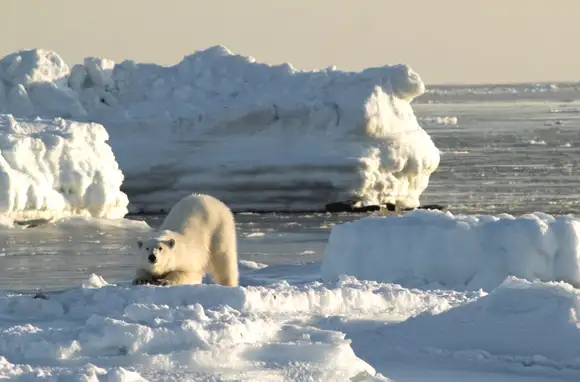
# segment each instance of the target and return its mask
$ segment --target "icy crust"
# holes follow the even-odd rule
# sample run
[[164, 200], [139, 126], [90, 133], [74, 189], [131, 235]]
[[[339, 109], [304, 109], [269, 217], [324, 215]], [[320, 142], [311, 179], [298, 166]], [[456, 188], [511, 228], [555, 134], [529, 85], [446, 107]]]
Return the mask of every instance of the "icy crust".
[[384, 381], [389, 380], [377, 374], [373, 368], [354, 354], [351, 343], [342, 332], [321, 329], [311, 325], [314, 317], [332, 315], [346, 317], [388, 317], [399, 320], [424, 312], [439, 313], [474, 298], [452, 292], [440, 293], [412, 291], [396, 286], [345, 279], [334, 285], [316, 283], [294, 286], [284, 282], [266, 287], [258, 286], [230, 288], [217, 285], [205, 285], [170, 287], [134, 287], [110, 285], [99, 276], [94, 275], [81, 286], [58, 294], [50, 294], [48, 299], [34, 299], [29, 295], [6, 295], [0, 298], [0, 309], [3, 313], [0, 329], [0, 376], [18, 375], [24, 372], [68, 376], [93, 374], [114, 375], [133, 372], [149, 380], [180, 380], [187, 378], [202, 381], [226, 380], [231, 379], [247, 381], [263, 380], [274, 381], [307, 380], [326, 381], [346, 381], [358, 375], [357, 381]]
[[425, 131], [419, 126], [409, 102], [426, 90], [419, 76], [406, 65], [385, 66], [352, 73], [329, 69], [310, 72], [297, 71], [288, 64], [272, 66], [255, 62], [254, 58], [231, 54], [225, 47], [217, 46], [185, 57], [178, 65], [170, 67], [124, 61], [118, 64], [106, 59], [90, 57], [70, 69], [56, 53], [42, 50], [16, 52], [0, 60], [0, 110], [19, 116], [53, 116], [94, 121], [104, 124], [111, 137], [110, 143], [126, 178], [123, 189], [129, 194], [132, 209], [147, 211], [168, 210], [179, 198], [192, 191], [205, 192], [220, 197], [237, 210], [321, 210], [326, 203], [355, 199], [367, 204], [397, 202], [404, 206], [417, 206], [431, 174], [439, 165], [439, 152]]
[[576, 286], [580, 286], [580, 221], [572, 216], [553, 216], [541, 213], [534, 213], [516, 217], [506, 214], [496, 216], [474, 215], [454, 215], [448, 212], [416, 210], [400, 217], [371, 217], [333, 227], [321, 266], [323, 280], [334, 280], [344, 274], [367, 280], [402, 283], [406, 285], [434, 284], [451, 288], [491, 290], [501, 284], [506, 277], [515, 276], [529, 280], [564, 281]]
[[108, 135], [103, 126], [93, 123], [80, 123], [58, 118], [49, 120], [31, 119], [18, 119], [8, 115], [0, 115], [0, 213], [2, 226], [9, 226], [11, 220], [44, 219], [56, 219], [68, 216], [82, 216], [115, 219], [122, 218], [127, 212], [128, 198], [120, 189], [123, 179], [123, 175], [107, 142]]

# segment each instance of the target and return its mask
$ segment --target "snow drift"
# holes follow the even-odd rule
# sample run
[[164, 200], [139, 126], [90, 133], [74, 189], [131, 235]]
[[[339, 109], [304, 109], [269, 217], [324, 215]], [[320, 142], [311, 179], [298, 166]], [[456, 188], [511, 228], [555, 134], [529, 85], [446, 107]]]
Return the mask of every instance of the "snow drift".
[[511, 277], [488, 295], [437, 315], [419, 315], [397, 325], [385, 326], [379, 334], [384, 342], [397, 344], [401, 348], [426, 350], [433, 354], [452, 357], [463, 360], [496, 361], [522, 364], [526, 366], [541, 366], [559, 369], [579, 369], [580, 362], [580, 292], [568, 284], [560, 283], [534, 283]]
[[333, 226], [321, 267], [324, 280], [334, 280], [343, 273], [361, 279], [400, 283], [438, 284], [446, 287], [490, 290], [501, 284], [506, 277], [515, 276], [529, 280], [556, 281], [565, 281], [573, 285], [580, 285], [580, 221], [572, 216], [561, 216], [555, 217], [541, 213], [528, 214], [517, 218], [506, 214], [495, 216], [454, 216], [448, 212], [415, 210], [401, 217], [369, 217], [357, 221]]
[[462, 367], [468, 362], [501, 370], [510, 367], [530, 370], [531, 365], [553, 370], [553, 376], [562, 377], [569, 370], [577, 378], [579, 366], [579, 292], [568, 284], [532, 282], [510, 277], [489, 294], [483, 292], [427, 291], [345, 277], [333, 285], [311, 282], [293, 286], [285, 281], [265, 286], [225, 287], [217, 285], [195, 285], [167, 287], [112, 285], [93, 274], [82, 286], [36, 299], [22, 294], [0, 294], [0, 311], [4, 312], [0, 326], [0, 378], [21, 378], [25, 380], [132, 380], [136, 381], [179, 380], [213, 381], [234, 379], [241, 381], [385, 381], [401, 356], [418, 374], [429, 375], [429, 370], [420, 371], [426, 355], [442, 369], [441, 357], [460, 360]]
[[67, 216], [83, 216], [101, 218], [122, 218], [127, 212], [128, 198], [120, 189], [124, 177], [107, 142], [108, 136], [103, 126], [92, 123], [78, 123], [57, 118], [49, 120], [16, 119], [11, 116], [0, 115], [0, 215], [4, 219], [52, 219]]
[[[357, 311], [376, 311], [380, 309], [392, 309], [391, 293], [357, 283], [330, 289], [317, 285], [298, 287], [283, 283], [270, 287], [233, 288], [216, 285], [194, 285], [165, 288], [151, 287], [131, 287], [110, 285], [99, 276], [94, 275], [81, 287], [50, 295], [49, 299], [33, 299], [28, 295], [9, 295], [0, 297], [0, 308], [5, 319], [0, 324], [0, 377], [26, 374], [27, 365], [45, 366], [42, 374], [66, 376], [77, 375], [130, 373], [125, 368], [135, 369], [148, 380], [160, 380], [159, 375], [168, 374], [171, 380], [214, 380], [218, 375], [222, 380], [259, 381], [315, 380], [320, 381], [346, 381], [357, 375], [375, 375], [375, 369], [355, 355], [344, 333], [319, 329], [299, 320], [308, 320], [313, 312], [348, 313], [351, 306]], [[413, 301], [403, 295], [400, 302], [421, 304], [450, 306], [443, 299], [432, 296], [418, 296]], [[359, 378], [361, 382], [374, 379]]]
[[222, 199], [237, 210], [321, 210], [327, 203], [354, 199], [365, 205], [392, 202], [408, 207], [417, 206], [431, 174], [439, 165], [439, 152], [426, 132], [420, 127], [409, 102], [426, 90], [420, 77], [407, 66], [399, 65], [368, 69], [358, 73], [343, 72], [332, 69], [308, 72], [294, 70], [289, 64], [271, 66], [234, 54], [219, 46], [189, 55], [172, 68], [126, 60], [118, 64], [105, 59], [91, 57], [70, 69], [56, 53], [42, 50], [16, 52], [0, 60], [0, 111], [22, 117], [31, 116], [58, 117], [102, 123], [111, 137], [110, 143], [125, 177], [123, 189], [130, 197], [131, 209], [147, 211], [167, 210], [182, 196], [192, 191], [209, 193]]

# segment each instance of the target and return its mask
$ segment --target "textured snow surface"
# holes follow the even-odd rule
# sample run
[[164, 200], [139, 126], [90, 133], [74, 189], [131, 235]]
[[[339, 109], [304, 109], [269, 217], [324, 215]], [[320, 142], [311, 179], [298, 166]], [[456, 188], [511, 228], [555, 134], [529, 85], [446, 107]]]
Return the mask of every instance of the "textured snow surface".
[[23, 380], [94, 381], [127, 380], [195, 380], [200, 381], [233, 380], [287, 381], [296, 380], [339, 381], [380, 381], [412, 379], [389, 379], [389, 364], [393, 365], [393, 374], [399, 374], [401, 366], [394, 361], [403, 356], [410, 362], [417, 361], [416, 369], [428, 357], [442, 364], [453, 360], [488, 370], [510, 368], [519, 373], [533, 373], [533, 367], [540, 368], [536, 377], [550, 372], [553, 376], [577, 375], [580, 364], [579, 331], [578, 326], [579, 292], [567, 284], [532, 282], [511, 277], [490, 293], [407, 289], [398, 285], [345, 278], [334, 284], [310, 283], [291, 285], [284, 281], [266, 286], [245, 286], [234, 288], [210, 285], [167, 287], [112, 285], [94, 273], [82, 286], [36, 299], [29, 295], [7, 294], [0, 295], [0, 353], [0, 377]]
[[[129, 367], [153, 380], [156, 373], [168, 376], [175, 372], [206, 380], [217, 377], [275, 381], [311, 378], [325, 381], [344, 380], [360, 374], [376, 375], [375, 369], [355, 355], [344, 333], [319, 329], [306, 323], [313, 315], [326, 314], [340, 315], [397, 312], [393, 304], [402, 304], [413, 311], [448, 309], [449, 303], [441, 297], [425, 293], [416, 295], [397, 286], [381, 286], [351, 280], [330, 288], [317, 283], [294, 287], [284, 282], [266, 287], [247, 287], [231, 288], [214, 285], [183, 286], [167, 288], [151, 287], [131, 287], [110, 285], [99, 276], [93, 275], [82, 286], [59, 294], [51, 294], [48, 299], [34, 299], [29, 295], [4, 295], [0, 300], [0, 308], [4, 318], [0, 325], [0, 376], [9, 376], [23, 373], [72, 374], [108, 373], [114, 375], [129, 373], [123, 367]], [[98, 363], [103, 370], [91, 366]]]
[[414, 349], [423, 349], [432, 353], [466, 359], [493, 360], [562, 369], [580, 369], [580, 331], [579, 327], [580, 292], [568, 284], [551, 282], [547, 283], [534, 282], [508, 277], [497, 289], [473, 302], [458, 307], [437, 315], [425, 315], [412, 318], [395, 326], [386, 326], [380, 331], [384, 341], [399, 344], [400, 348]]

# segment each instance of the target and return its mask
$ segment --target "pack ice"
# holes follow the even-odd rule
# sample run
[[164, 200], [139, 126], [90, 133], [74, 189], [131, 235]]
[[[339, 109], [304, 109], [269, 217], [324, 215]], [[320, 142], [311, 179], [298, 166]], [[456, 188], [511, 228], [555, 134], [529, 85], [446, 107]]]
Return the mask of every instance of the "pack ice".
[[337, 71], [333, 68], [314, 71], [297, 71], [288, 64], [270, 66], [230, 52], [225, 47], [217, 46], [192, 54], [171, 67], [125, 61], [118, 64], [106, 59], [91, 57], [70, 68], [56, 53], [39, 49], [16, 52], [0, 60], [0, 113], [9, 113], [24, 120], [39, 116], [46, 118], [59, 117], [79, 122], [95, 122], [103, 125], [110, 136], [109, 142], [125, 178], [122, 189], [131, 199], [130, 209], [148, 212], [167, 210], [184, 195], [193, 191], [211, 193], [238, 210], [321, 210], [326, 203], [356, 199], [365, 205], [391, 202], [406, 207], [417, 206], [431, 174], [439, 165], [439, 152], [428, 135], [419, 125], [409, 103], [426, 90], [419, 76], [405, 64], [367, 69], [359, 73]]

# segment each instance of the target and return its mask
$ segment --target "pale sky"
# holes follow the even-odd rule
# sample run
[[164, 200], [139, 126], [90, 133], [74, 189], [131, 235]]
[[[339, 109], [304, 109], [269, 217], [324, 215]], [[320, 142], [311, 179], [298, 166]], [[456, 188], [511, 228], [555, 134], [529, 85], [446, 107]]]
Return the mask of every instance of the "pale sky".
[[0, 0], [0, 57], [21, 49], [42, 48], [57, 51], [70, 66], [81, 61], [86, 56], [98, 56], [120, 61], [127, 58], [140, 62], [152, 62], [164, 65], [176, 64], [183, 56], [217, 44], [224, 45], [235, 53], [252, 56], [259, 61], [274, 64], [289, 62], [297, 69], [323, 68], [334, 65], [343, 70], [359, 70], [365, 67], [401, 63], [408, 64], [417, 71], [426, 83], [467, 83], [555, 81], [580, 81], [580, 0], [277, 0], [96, 0]]

